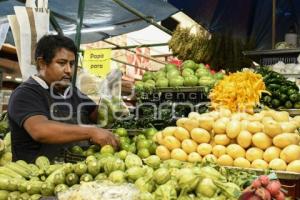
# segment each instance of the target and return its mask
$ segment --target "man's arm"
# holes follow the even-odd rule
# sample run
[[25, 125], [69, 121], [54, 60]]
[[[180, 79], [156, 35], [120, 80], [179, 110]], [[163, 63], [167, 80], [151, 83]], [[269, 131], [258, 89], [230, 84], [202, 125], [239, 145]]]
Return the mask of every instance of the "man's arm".
[[46, 116], [40, 115], [36, 115], [26, 119], [23, 125], [26, 130], [31, 136], [34, 140], [43, 143], [56, 144], [74, 142], [84, 140], [91, 140], [94, 144], [104, 145], [108, 144], [118, 148], [118, 139], [110, 132], [104, 129], [97, 128], [92, 126], [82, 126], [69, 124], [48, 120]]

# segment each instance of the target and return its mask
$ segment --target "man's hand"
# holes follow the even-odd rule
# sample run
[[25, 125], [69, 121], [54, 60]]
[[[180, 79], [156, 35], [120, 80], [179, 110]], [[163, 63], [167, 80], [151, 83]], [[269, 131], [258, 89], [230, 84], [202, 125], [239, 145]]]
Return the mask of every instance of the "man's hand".
[[91, 136], [90, 141], [93, 143], [97, 144], [101, 146], [107, 145], [111, 145], [115, 150], [119, 149], [119, 141], [118, 137], [114, 135], [114, 134], [107, 130], [99, 128], [95, 128], [92, 133]]

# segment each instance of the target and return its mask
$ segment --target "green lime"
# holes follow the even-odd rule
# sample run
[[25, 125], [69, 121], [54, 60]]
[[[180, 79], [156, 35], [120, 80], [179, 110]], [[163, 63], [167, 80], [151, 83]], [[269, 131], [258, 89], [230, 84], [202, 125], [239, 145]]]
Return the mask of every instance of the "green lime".
[[141, 140], [137, 141], [136, 145], [137, 149], [144, 149], [142, 148], [148, 149], [149, 148], [151, 144], [150, 141], [149, 141], [145, 139], [143, 140]]
[[141, 140], [145, 140], [146, 139], [145, 135], [140, 134], [140, 135], [137, 136], [135, 141], [139, 142], [137, 141]]
[[115, 130], [115, 134], [119, 135], [121, 137], [127, 136], [128, 134], [126, 129], [124, 128], [119, 128]]
[[153, 134], [154, 136], [157, 132], [158, 131], [154, 128], [148, 128], [149, 129], [145, 129], [143, 132], [144, 134], [148, 139], [153, 137]]
[[107, 153], [114, 154], [115, 153], [114, 148], [110, 145], [106, 145], [101, 148], [100, 153], [103, 154]]
[[124, 150], [129, 151], [130, 147], [130, 144], [126, 143], [121, 143], [121, 149]]
[[127, 151], [132, 153], [136, 153], [136, 146], [133, 144], [129, 145], [129, 146]]
[[124, 144], [125, 143], [130, 144], [131, 142], [130, 138], [128, 137], [121, 137], [119, 138], [120, 144]]
[[83, 150], [80, 146], [76, 145], [72, 147], [71, 150], [72, 153], [82, 155], [83, 154]]
[[128, 153], [126, 150], [120, 150], [122, 151], [118, 152], [119, 154], [119, 158], [123, 160], [125, 160], [126, 157]]
[[144, 148], [138, 150], [138, 154], [137, 154], [139, 157], [143, 159], [149, 157], [150, 155], [150, 153], [148, 149]]
[[149, 148], [149, 151], [151, 155], [155, 155], [157, 146], [155, 143], [156, 142], [151, 142], [151, 144]]

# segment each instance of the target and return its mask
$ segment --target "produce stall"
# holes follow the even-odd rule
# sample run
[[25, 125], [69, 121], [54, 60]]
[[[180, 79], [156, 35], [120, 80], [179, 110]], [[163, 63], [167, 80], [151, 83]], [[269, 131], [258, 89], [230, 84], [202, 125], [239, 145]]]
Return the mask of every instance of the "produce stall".
[[[116, 150], [110, 145], [100, 146], [90, 143], [81, 146], [75, 145], [65, 149], [62, 160], [53, 161], [44, 156], [39, 156], [33, 164], [20, 160], [12, 163], [11, 142], [6, 115], [0, 117], [0, 156], [0, 199], [45, 199], [49, 198], [66, 200], [77, 199], [83, 200], [87, 199], [158, 200], [222, 200], [273, 199], [280, 200], [286, 197], [295, 198], [300, 197], [300, 116], [288, 109], [300, 109], [299, 90], [294, 82], [288, 80], [283, 76], [266, 68], [248, 69], [229, 74], [222, 70], [216, 72], [208, 65], [185, 59], [181, 65], [167, 64], [156, 72], [145, 72], [142, 79], [135, 82], [135, 94], [136, 104], [132, 108], [125, 106], [119, 94], [102, 96], [98, 113], [98, 125], [107, 129], [119, 137], [120, 149]], [[126, 116], [126, 120], [113, 118]], [[210, 51], [205, 57], [211, 57]]]

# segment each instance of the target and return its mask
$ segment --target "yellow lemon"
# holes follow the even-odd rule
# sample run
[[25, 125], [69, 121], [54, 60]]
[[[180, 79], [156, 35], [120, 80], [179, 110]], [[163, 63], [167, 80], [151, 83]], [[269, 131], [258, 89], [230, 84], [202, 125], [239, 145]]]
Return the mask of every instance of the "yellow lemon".
[[263, 150], [266, 149], [272, 145], [272, 141], [270, 137], [264, 133], [260, 132], [256, 133], [252, 136], [252, 142], [254, 145], [255, 146]]
[[284, 160], [283, 160], [279, 158], [276, 158], [272, 160], [269, 164], [269, 168], [273, 169], [274, 170], [282, 170], [282, 171], [286, 170], [287, 166]]
[[197, 152], [191, 152], [188, 156], [187, 161], [188, 159], [188, 162], [196, 163], [197, 162], [201, 162], [202, 158]]
[[213, 155], [214, 155], [218, 158], [223, 155], [226, 154], [226, 147], [222, 145], [215, 145], [214, 147], [213, 145], [212, 151]]
[[239, 134], [241, 130], [241, 126], [240, 121], [236, 120], [232, 120], [228, 122], [226, 126], [226, 133], [228, 137], [232, 139], [236, 138]]
[[186, 139], [182, 141], [181, 146], [184, 151], [189, 154], [189, 153], [194, 152], [196, 152], [197, 148], [197, 143], [194, 141], [190, 139]]
[[187, 118], [181, 118], [176, 121], [176, 125], [179, 127], [184, 127], [185, 122], [190, 119]]
[[195, 141], [199, 143], [209, 143], [210, 139], [210, 133], [206, 130], [202, 128], [194, 128], [191, 132], [191, 138]]
[[211, 145], [206, 143], [203, 143], [199, 145], [198, 144], [197, 151], [201, 156], [204, 156], [210, 154], [212, 150], [212, 146]]
[[243, 130], [239, 133], [239, 134], [237, 138], [237, 142], [240, 146], [244, 148], [248, 148], [251, 145], [252, 141], [252, 135], [249, 131]]
[[263, 157], [263, 153], [264, 153], [261, 149], [254, 147], [249, 148], [246, 152], [246, 159], [250, 161], [251, 162], [257, 159], [262, 159]]
[[168, 136], [164, 137], [163, 141], [163, 145], [165, 146], [170, 150], [172, 150], [176, 148], [180, 148], [181, 145], [180, 141], [173, 136]]
[[242, 157], [239, 157], [235, 159], [233, 165], [237, 167], [246, 168], [250, 168], [251, 165], [249, 161]]
[[267, 169], [268, 167], [268, 163], [265, 161], [261, 159], [258, 159], [254, 160], [251, 164], [251, 168], [262, 169]]
[[226, 150], [227, 154], [233, 158], [234, 159], [238, 158], [239, 157], [245, 157], [245, 150], [240, 146], [236, 144], [231, 144], [227, 146]]
[[169, 136], [173, 136], [174, 133], [177, 127], [173, 126], [171, 127], [166, 127], [162, 132], [163, 137]]
[[186, 139], [190, 138], [190, 134], [189, 133], [185, 128], [181, 127], [177, 127], [174, 133], [174, 135], [178, 140], [182, 141]]
[[156, 155], [162, 160], [166, 160], [170, 159], [170, 151], [164, 146], [161, 145], [157, 147], [156, 150]]
[[175, 148], [177, 149], [173, 149], [171, 152], [171, 159], [179, 160], [182, 161], [186, 161], [188, 156], [187, 157], [186, 151], [185, 153], [182, 149], [178, 148]]
[[215, 144], [220, 145], [226, 146], [227, 145], [230, 143], [230, 140], [226, 134], [219, 134], [221, 135], [216, 135], [214, 136], [214, 140]]
[[279, 158], [281, 150], [282, 149], [277, 148], [279, 147], [272, 146], [270, 147], [268, 147], [265, 151], [263, 155], [263, 159], [267, 162], [269, 162], [274, 159], [277, 158]]
[[199, 125], [198, 120], [194, 119], [190, 119], [186, 120], [184, 124], [184, 128], [188, 130], [190, 132], [192, 129], [197, 128], [198, 128]]
[[232, 166], [233, 164], [233, 160], [229, 155], [225, 154], [226, 155], [222, 155], [217, 159], [217, 163], [222, 166]]

